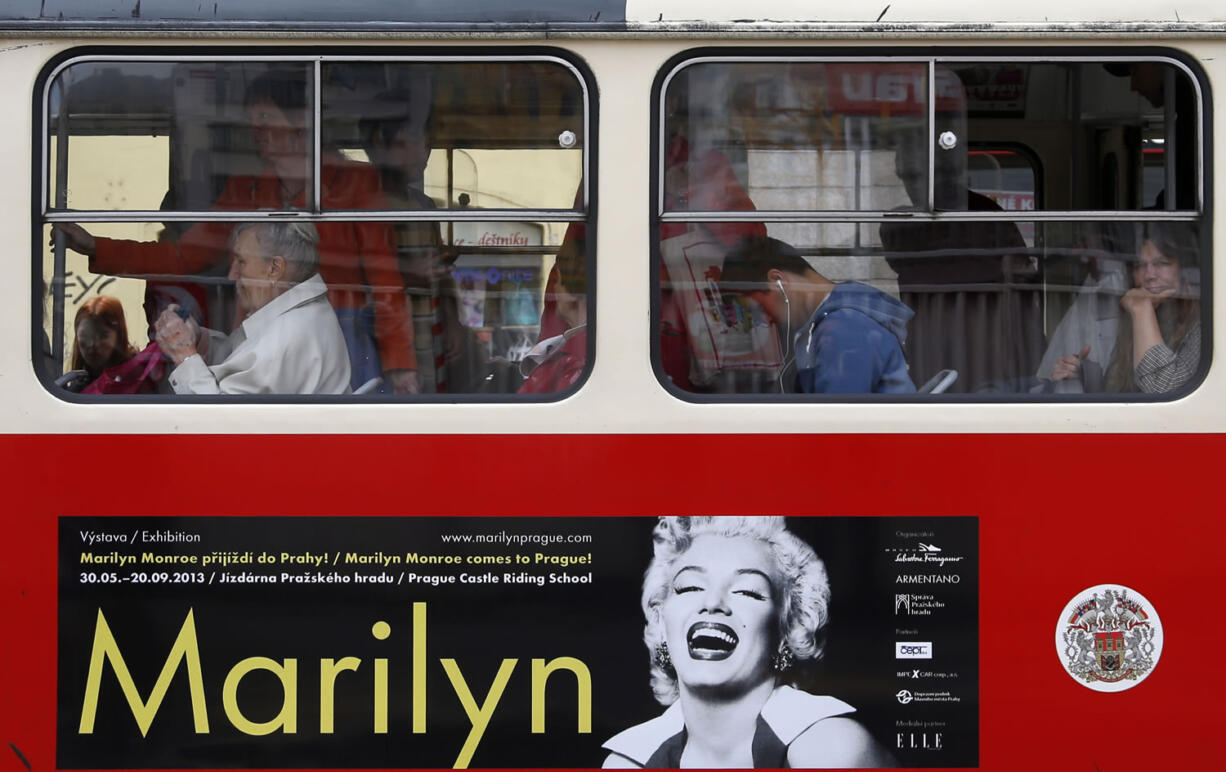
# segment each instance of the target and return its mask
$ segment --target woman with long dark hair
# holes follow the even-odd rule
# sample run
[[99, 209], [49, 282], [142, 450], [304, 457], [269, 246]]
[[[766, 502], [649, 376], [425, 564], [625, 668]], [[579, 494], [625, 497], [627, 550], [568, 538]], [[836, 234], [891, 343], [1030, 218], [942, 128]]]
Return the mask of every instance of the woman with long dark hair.
[[1112, 392], [1163, 393], [1173, 391], [1188, 382], [1199, 368], [1201, 356], [1201, 311], [1198, 291], [1189, 279], [1198, 262], [1197, 238], [1192, 226], [1184, 223], [1149, 223], [1144, 226], [1136, 265], [1132, 271], [1133, 287], [1119, 301], [1123, 311], [1114, 355], [1106, 375], [1106, 389]]

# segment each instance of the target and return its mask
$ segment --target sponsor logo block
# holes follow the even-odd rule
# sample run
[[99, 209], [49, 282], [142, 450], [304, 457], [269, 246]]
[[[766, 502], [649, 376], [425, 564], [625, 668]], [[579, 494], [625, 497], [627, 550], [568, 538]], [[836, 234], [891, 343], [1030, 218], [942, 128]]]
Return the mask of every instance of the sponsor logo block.
[[896, 642], [896, 659], [932, 659], [933, 651], [933, 647], [931, 642]]

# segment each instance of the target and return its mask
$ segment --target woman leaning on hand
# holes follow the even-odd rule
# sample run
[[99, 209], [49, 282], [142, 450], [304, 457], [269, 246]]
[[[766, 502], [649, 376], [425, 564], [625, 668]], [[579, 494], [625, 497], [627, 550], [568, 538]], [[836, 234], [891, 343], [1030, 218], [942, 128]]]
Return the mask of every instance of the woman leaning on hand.
[[1173, 391], [1191, 380], [1199, 368], [1201, 359], [1201, 311], [1198, 291], [1188, 277], [1198, 264], [1197, 238], [1191, 223], [1146, 223], [1141, 235], [1137, 261], [1132, 273], [1133, 286], [1119, 302], [1122, 310], [1119, 333], [1112, 361], [1106, 373], [1106, 389], [1110, 392], [1163, 393]]

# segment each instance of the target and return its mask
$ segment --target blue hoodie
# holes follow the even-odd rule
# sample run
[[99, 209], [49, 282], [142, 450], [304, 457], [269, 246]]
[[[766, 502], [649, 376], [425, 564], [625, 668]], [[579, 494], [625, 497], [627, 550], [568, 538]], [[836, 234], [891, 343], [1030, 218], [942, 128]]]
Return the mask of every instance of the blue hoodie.
[[902, 346], [906, 338], [906, 324], [914, 315], [913, 311], [894, 297], [862, 283], [844, 282], [837, 285], [815, 311], [805, 328], [799, 331], [795, 344], [798, 387], [802, 393], [914, 393], [916, 389], [908, 374]]

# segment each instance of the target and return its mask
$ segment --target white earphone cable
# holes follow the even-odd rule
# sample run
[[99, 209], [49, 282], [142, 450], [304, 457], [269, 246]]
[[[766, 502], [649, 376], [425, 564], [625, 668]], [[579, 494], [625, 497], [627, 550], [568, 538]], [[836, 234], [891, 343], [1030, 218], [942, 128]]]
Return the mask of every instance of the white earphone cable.
[[795, 359], [795, 345], [791, 333], [790, 299], [780, 279], [776, 279], [775, 283], [781, 292], [785, 303], [786, 324], [784, 356], [784, 360], [777, 377], [777, 384], [780, 393], [785, 393], [784, 382], [784, 375]]

